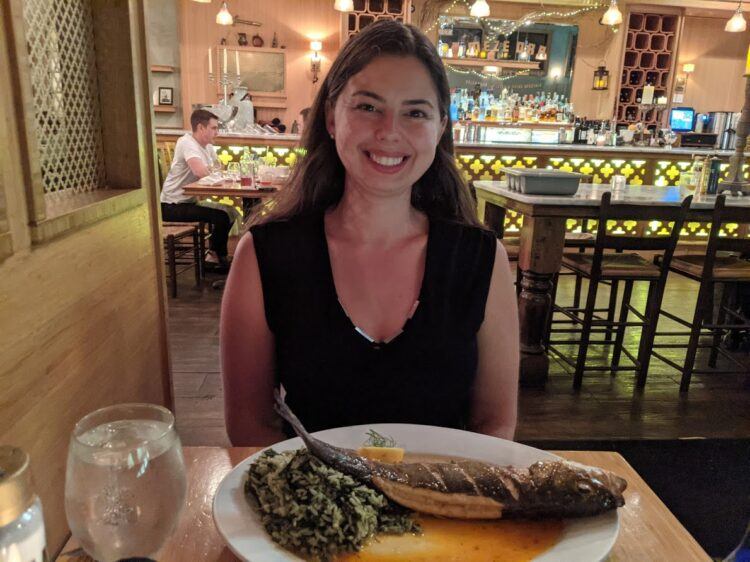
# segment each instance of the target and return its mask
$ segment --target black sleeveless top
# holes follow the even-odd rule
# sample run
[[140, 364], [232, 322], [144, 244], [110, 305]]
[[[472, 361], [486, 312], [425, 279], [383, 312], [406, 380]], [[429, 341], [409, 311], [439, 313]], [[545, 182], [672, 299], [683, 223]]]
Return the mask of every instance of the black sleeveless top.
[[[430, 220], [424, 276], [417, 307], [400, 334], [387, 343], [371, 341], [356, 329], [339, 302], [335, 288], [325, 234], [323, 213], [251, 227], [261, 277], [267, 323], [275, 337], [276, 355], [276, 383], [285, 386], [287, 402], [309, 431], [342, 426], [384, 422], [424, 424], [465, 429], [468, 422], [471, 393], [478, 362], [477, 333], [482, 324], [495, 256], [496, 240], [493, 234], [480, 229], [437, 220]], [[285, 425], [285, 431], [291, 435], [290, 427]]]

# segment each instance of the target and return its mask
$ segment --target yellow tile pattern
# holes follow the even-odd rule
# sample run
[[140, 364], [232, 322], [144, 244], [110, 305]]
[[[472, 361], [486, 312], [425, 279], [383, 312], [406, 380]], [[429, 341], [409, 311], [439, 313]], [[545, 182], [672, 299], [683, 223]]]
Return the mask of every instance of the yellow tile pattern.
[[[591, 175], [594, 184], [608, 183], [613, 175], [624, 175], [628, 185], [643, 185], [650, 177], [655, 185], [666, 186], [678, 185], [682, 173], [690, 168], [692, 161], [683, 156], [660, 160], [622, 159], [600, 159], [587, 156], [525, 156], [498, 152], [493, 153], [457, 152], [456, 164], [466, 181], [503, 179], [502, 167], [555, 169]], [[294, 165], [297, 159], [304, 156], [306, 150], [267, 146], [255, 146], [249, 148], [268, 165]], [[663, 235], [668, 232], [668, 227], [658, 221], [638, 223], [634, 221], [614, 221], [608, 227], [608, 232], [627, 236], [642, 235]], [[710, 223], [689, 222], [683, 228], [681, 236], [687, 239], [706, 239], [710, 230]], [[523, 215], [509, 210], [505, 217], [505, 233], [509, 236], [517, 236], [523, 224]], [[239, 160], [244, 147], [238, 146], [217, 146], [218, 157], [225, 165], [229, 162]], [[735, 224], [728, 224], [722, 231], [723, 236], [750, 237], [750, 229], [742, 228]], [[568, 232], [581, 232], [582, 219], [568, 219], [566, 225]], [[588, 232], [596, 233], [597, 221], [588, 220]], [[750, 165], [744, 165], [744, 179], [750, 179]], [[723, 177], [728, 173], [728, 163], [722, 163]]]

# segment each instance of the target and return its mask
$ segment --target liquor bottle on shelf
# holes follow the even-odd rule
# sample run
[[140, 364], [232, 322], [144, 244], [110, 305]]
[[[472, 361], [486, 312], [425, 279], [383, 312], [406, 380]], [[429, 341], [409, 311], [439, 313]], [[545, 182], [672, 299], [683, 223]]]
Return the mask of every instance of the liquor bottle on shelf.
[[588, 136], [589, 124], [585, 116], [580, 122], [580, 125], [578, 129], [578, 133], [576, 139], [576, 144], [586, 144]]
[[460, 40], [458, 49], [457, 58], [464, 58], [466, 55], [466, 35], [463, 35]]

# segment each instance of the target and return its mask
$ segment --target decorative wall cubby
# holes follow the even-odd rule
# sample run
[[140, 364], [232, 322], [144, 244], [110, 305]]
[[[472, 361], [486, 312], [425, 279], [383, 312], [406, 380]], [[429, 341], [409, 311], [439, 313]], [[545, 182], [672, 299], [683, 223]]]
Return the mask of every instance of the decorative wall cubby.
[[651, 109], [642, 110], [640, 106], [645, 85], [654, 85], [654, 101], [662, 96], [670, 100], [676, 41], [680, 15], [674, 14], [640, 13], [634, 12], [629, 14], [624, 42], [624, 53], [619, 94], [617, 98], [615, 114], [618, 124], [627, 124], [643, 121], [646, 126], [655, 126], [661, 121], [663, 111]]

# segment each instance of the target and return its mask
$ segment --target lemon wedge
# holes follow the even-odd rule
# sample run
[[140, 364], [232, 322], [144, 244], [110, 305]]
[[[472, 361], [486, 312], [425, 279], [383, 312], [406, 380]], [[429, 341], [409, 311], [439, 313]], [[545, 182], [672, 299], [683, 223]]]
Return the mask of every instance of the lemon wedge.
[[402, 461], [404, 457], [404, 448], [388, 447], [376, 447], [366, 446], [364, 447], [360, 447], [357, 451], [358, 454], [372, 460], [387, 463], [398, 463]]

